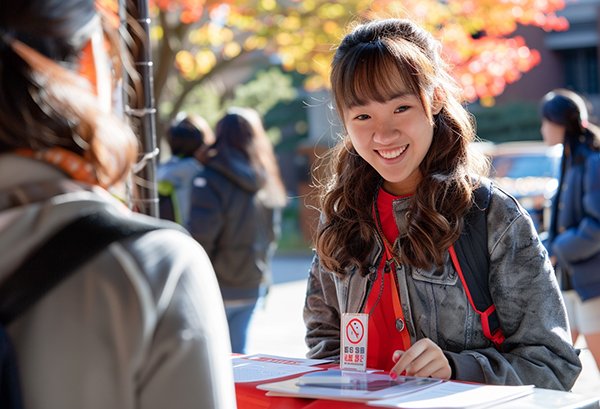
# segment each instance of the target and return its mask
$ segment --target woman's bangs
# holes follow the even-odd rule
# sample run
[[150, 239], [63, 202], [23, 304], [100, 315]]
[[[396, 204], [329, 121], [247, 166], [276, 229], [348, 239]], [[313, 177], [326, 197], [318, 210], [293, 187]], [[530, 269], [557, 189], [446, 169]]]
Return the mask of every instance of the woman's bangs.
[[353, 74], [345, 84], [343, 95], [347, 108], [364, 105], [370, 101], [385, 102], [403, 93], [408, 89], [413, 90], [413, 83], [416, 78], [411, 78], [413, 70], [409, 67], [403, 67], [404, 61], [400, 60], [394, 56], [381, 44], [379, 47], [366, 50], [354, 58], [354, 69], [348, 67]]

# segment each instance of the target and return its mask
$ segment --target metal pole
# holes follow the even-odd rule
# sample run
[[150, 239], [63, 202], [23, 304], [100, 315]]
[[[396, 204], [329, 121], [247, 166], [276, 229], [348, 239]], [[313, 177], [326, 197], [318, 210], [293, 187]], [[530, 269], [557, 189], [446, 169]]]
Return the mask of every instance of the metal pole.
[[[148, 6], [148, 0], [119, 0], [119, 11], [121, 19], [121, 27], [127, 31], [135, 43], [133, 59], [135, 64], [135, 68], [140, 78], [142, 95], [137, 95], [136, 101], [132, 101], [128, 97], [125, 104], [125, 112], [129, 119], [133, 128], [136, 132], [140, 143], [141, 151], [139, 155], [138, 165], [134, 170], [134, 181], [137, 185], [138, 193], [131, 201], [139, 212], [155, 217], [159, 217], [156, 175], [156, 160], [158, 156], [158, 150], [156, 141], [155, 108], [155, 102], [153, 92], [153, 67], [149, 34], [150, 22]], [[139, 30], [134, 30], [127, 22], [127, 15], [139, 25]], [[133, 87], [132, 79], [128, 75], [124, 82]], [[141, 87], [135, 87], [138, 93]]]

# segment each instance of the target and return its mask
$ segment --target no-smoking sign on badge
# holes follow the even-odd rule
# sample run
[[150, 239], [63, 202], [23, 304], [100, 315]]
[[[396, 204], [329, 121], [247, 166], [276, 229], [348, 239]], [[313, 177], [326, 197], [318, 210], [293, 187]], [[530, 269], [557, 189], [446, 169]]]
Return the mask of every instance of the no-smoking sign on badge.
[[342, 339], [342, 346], [340, 354], [340, 366], [342, 370], [347, 369], [362, 371], [366, 371], [366, 362], [368, 330], [368, 314], [342, 314], [342, 321], [341, 331]]

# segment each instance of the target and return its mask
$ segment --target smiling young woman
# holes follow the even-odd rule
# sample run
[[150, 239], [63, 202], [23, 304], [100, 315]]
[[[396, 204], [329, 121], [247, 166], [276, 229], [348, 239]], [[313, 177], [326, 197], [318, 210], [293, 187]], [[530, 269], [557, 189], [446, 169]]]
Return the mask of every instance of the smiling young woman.
[[315, 236], [316, 254], [309, 277], [304, 312], [310, 358], [340, 358], [341, 339], [340, 322], [343, 314], [368, 314], [368, 337], [367, 366], [390, 371], [392, 378], [400, 374], [496, 384], [533, 384], [544, 388], [570, 389], [582, 367], [568, 336], [565, 309], [547, 254], [543, 249], [531, 219], [511, 196], [493, 185], [488, 190], [490, 199], [486, 214], [488, 269], [476, 272], [488, 278], [490, 291], [505, 339], [496, 346], [487, 336], [481, 320], [471, 303], [450, 255], [459, 235], [473, 235], [466, 218], [469, 211], [477, 210], [473, 194], [479, 186], [489, 186], [487, 161], [468, 147], [475, 137], [472, 119], [462, 104], [462, 93], [442, 56], [440, 42], [410, 19], [375, 20], [355, 27], [338, 46], [331, 68], [332, 98], [347, 133], [329, 155], [329, 174], [320, 183], [320, 224]]

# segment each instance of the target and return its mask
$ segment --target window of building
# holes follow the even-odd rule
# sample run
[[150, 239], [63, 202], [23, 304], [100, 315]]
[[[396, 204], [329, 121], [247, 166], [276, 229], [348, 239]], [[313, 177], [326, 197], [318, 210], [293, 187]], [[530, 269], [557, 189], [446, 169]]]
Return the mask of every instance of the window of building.
[[584, 94], [596, 94], [600, 93], [599, 79], [598, 48], [596, 47], [589, 47], [591, 48], [570, 49], [562, 51], [563, 60], [565, 65], [565, 86], [577, 92]]

